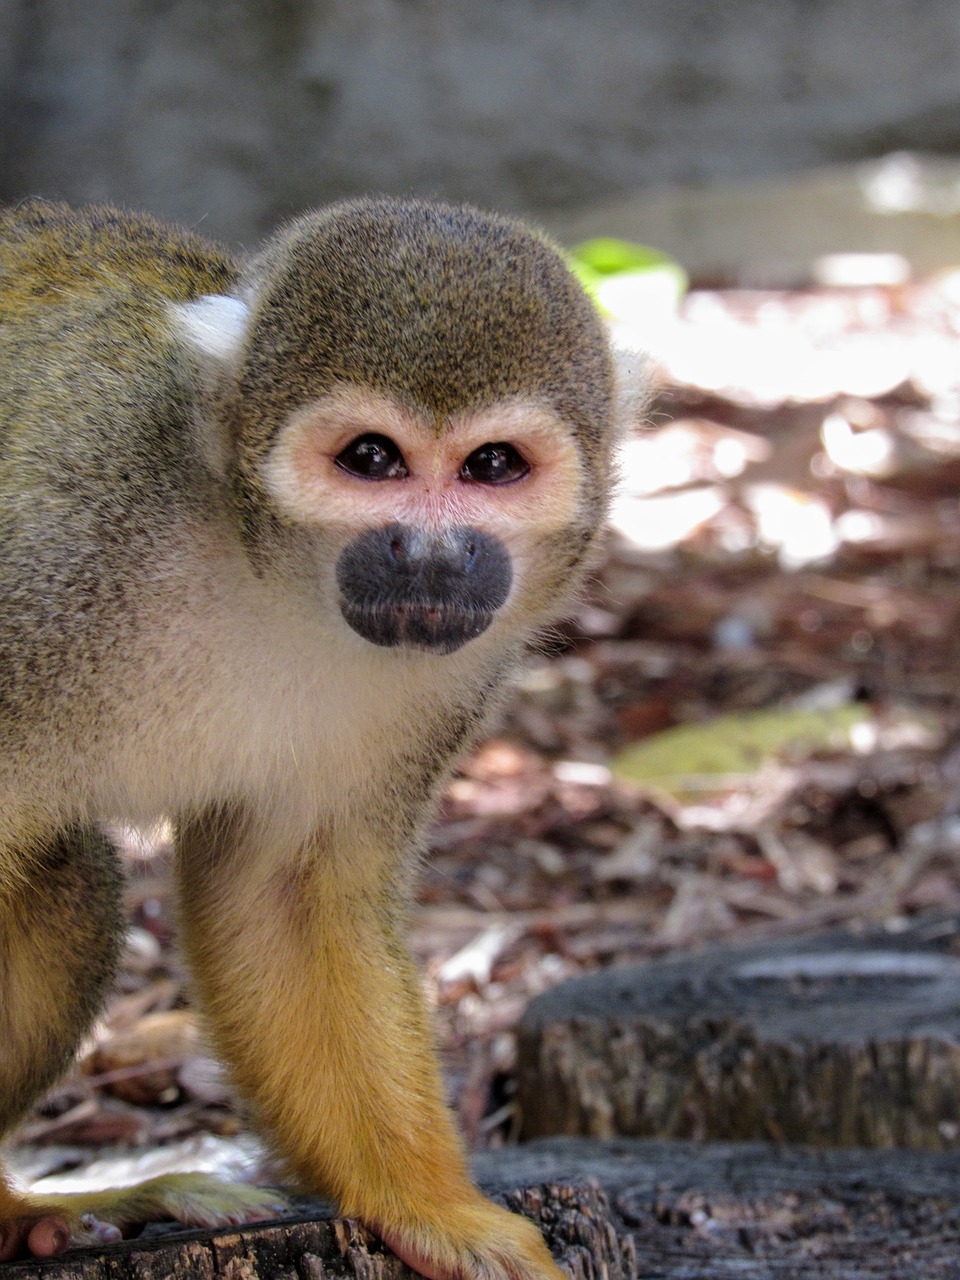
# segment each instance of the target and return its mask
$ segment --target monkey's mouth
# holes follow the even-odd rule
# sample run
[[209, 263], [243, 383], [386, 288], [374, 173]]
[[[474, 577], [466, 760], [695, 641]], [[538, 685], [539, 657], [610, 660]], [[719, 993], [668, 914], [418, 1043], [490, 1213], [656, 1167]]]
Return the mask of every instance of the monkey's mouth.
[[370, 605], [360, 604], [341, 597], [340, 608], [344, 619], [354, 631], [368, 641], [383, 647], [404, 647], [443, 654], [453, 653], [488, 628], [493, 620], [493, 610], [466, 609], [437, 602], [402, 603]]
[[513, 575], [509, 555], [497, 537], [470, 527], [425, 530], [415, 526], [394, 523], [366, 530], [352, 539], [340, 554], [336, 568], [340, 610], [349, 627], [365, 639], [381, 647], [400, 647], [449, 655], [485, 631], [509, 594]]

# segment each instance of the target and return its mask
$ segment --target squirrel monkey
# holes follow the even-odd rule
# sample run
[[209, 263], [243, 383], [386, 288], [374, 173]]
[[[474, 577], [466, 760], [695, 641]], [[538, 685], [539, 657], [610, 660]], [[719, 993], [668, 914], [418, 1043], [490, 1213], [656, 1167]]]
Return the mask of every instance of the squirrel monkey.
[[[419, 846], [438, 788], [537, 630], [560, 615], [590, 558], [605, 507], [614, 406], [612, 359], [596, 312], [553, 247], [517, 223], [465, 207], [379, 199], [338, 204], [290, 223], [245, 265], [194, 235], [122, 211], [30, 203], [0, 215], [0, 1131], [9, 1130], [67, 1063], [98, 1009], [123, 937], [117, 858], [102, 823], [175, 817], [183, 942], [214, 1042], [260, 1126], [303, 1189], [335, 1197], [343, 1213], [363, 1219], [409, 1264], [435, 1280], [543, 1280], [560, 1275], [534, 1225], [491, 1204], [472, 1186], [444, 1096], [416, 973], [401, 939]], [[88, 1196], [30, 1196], [0, 1171], [0, 1259], [117, 1238], [130, 1224], [161, 1215], [207, 1227], [275, 1214], [277, 1194], [188, 1174]]]

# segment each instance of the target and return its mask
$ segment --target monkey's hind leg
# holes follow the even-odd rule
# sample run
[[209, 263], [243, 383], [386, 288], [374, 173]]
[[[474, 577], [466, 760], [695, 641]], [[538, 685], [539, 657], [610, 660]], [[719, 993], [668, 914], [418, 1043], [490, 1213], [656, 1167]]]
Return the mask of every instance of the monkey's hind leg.
[[[91, 829], [69, 828], [45, 839], [25, 839], [19, 847], [0, 847], [0, 1133], [7, 1133], [65, 1068], [98, 1009], [114, 970], [122, 937], [120, 881], [116, 855], [106, 838]], [[0, 1261], [26, 1251], [45, 1257], [67, 1246], [75, 1215], [61, 1211], [59, 1205], [19, 1193], [0, 1168]]]
[[[7, 1133], [65, 1068], [97, 1012], [115, 969], [123, 935], [120, 876], [115, 852], [107, 838], [94, 830], [73, 828], [41, 843], [33, 842], [36, 853], [0, 849], [0, 1133]], [[227, 1187], [203, 1175], [171, 1175], [126, 1189], [62, 1196], [33, 1195], [17, 1189], [0, 1166], [0, 1262], [26, 1254], [45, 1258], [73, 1245], [104, 1243], [119, 1238], [128, 1226], [171, 1216], [191, 1226], [227, 1225], [272, 1216], [278, 1209], [276, 1194], [251, 1187]]]

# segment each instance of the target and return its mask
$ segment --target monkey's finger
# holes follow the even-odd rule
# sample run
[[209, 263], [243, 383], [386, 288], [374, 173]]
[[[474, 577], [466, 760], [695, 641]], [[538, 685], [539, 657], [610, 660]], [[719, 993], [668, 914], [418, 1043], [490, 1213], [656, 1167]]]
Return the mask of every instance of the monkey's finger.
[[46, 1215], [38, 1219], [15, 1219], [4, 1226], [3, 1238], [0, 1247], [0, 1260], [5, 1261], [28, 1254], [37, 1257], [49, 1257], [61, 1253], [68, 1247], [70, 1240], [69, 1228], [65, 1219], [59, 1215]]

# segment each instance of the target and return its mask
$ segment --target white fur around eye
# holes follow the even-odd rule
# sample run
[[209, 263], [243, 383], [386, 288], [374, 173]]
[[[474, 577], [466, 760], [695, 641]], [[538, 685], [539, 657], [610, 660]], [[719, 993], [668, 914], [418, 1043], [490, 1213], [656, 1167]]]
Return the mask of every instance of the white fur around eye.
[[172, 304], [171, 309], [175, 322], [188, 342], [201, 356], [221, 364], [233, 363], [237, 360], [246, 335], [250, 312], [246, 303], [234, 297], [223, 295], [205, 295], [191, 302]]

